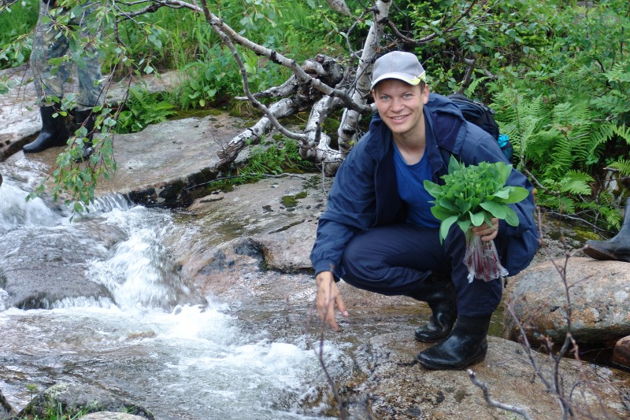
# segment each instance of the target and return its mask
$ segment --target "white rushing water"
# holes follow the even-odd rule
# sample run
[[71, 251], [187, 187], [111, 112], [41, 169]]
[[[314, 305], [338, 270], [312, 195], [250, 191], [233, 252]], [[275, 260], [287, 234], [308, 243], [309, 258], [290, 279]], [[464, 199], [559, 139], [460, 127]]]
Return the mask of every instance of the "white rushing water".
[[0, 235], [11, 230], [31, 226], [55, 226], [66, 222], [67, 218], [60, 216], [47, 207], [40, 198], [36, 198], [26, 201], [28, 193], [21, 189], [9, 179], [5, 179], [3, 183], [0, 187]]
[[[78, 224], [88, 221], [118, 226], [126, 235], [126, 239], [114, 246], [107, 259], [91, 262], [87, 273], [90, 279], [107, 287], [114, 299], [75, 298], [56, 302], [51, 309], [26, 311], [13, 308], [0, 312], [0, 337], [12, 337], [4, 343], [16, 355], [7, 358], [12, 364], [19, 364], [19, 357], [25, 357], [53, 381], [59, 380], [51, 371], [63, 378], [70, 372], [76, 377], [87, 377], [110, 389], [122, 390], [131, 401], [150, 410], [160, 419], [301, 419], [320, 416], [316, 408], [303, 409], [302, 403], [314, 395], [314, 386], [326, 383], [316, 355], [305, 336], [282, 342], [270, 340], [263, 328], [254, 337], [245, 333], [234, 310], [208, 295], [204, 304], [173, 305], [177, 298], [189, 292], [169, 260], [169, 250], [163, 245], [165, 236], [173, 234], [174, 225], [168, 212], [129, 205], [122, 197], [111, 197], [95, 204], [90, 215], [72, 220], [49, 209], [40, 199], [25, 202], [26, 193], [9, 179], [0, 188], [0, 233], [35, 225], [72, 230]], [[333, 346], [327, 345], [325, 353], [329, 363], [342, 356]], [[0, 377], [0, 389], [18, 391], [29, 384], [3, 383]]]

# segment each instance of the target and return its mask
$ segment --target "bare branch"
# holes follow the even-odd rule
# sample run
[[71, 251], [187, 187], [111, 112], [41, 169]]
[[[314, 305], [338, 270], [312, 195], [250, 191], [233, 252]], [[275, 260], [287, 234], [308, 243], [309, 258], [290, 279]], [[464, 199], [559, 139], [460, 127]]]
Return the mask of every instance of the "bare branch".
[[[254, 42], [236, 32], [215, 15], [211, 13], [207, 7], [203, 11], [207, 20], [217, 32], [225, 35], [232, 41], [250, 50], [259, 55], [267, 57], [275, 63], [282, 65], [291, 69], [301, 83], [312, 87], [326, 95], [332, 96], [340, 98], [347, 107], [361, 113], [370, 112], [370, 107], [360, 103], [355, 102], [345, 91], [333, 88], [320, 80], [311, 76], [294, 60], [290, 59], [275, 51]], [[178, 0], [163, 0], [168, 3], [176, 2]], [[202, 0], [202, 3], [207, 5], [206, 1]]]
[[356, 136], [359, 118], [360, 114], [370, 112], [371, 108], [366, 105], [366, 97], [369, 92], [370, 87], [367, 69], [372, 65], [378, 50], [378, 45], [382, 37], [383, 29], [383, 22], [387, 21], [391, 5], [390, 1], [377, 0], [374, 10], [374, 19], [365, 41], [363, 50], [356, 73], [355, 84], [352, 95], [353, 101], [362, 105], [362, 109], [358, 110], [354, 108], [345, 110], [338, 131], [338, 141], [340, 149], [344, 154], [348, 152], [351, 144]]
[[[406, 36], [399, 31], [392, 21], [388, 19], [386, 23], [392, 30], [397, 37], [407, 43], [417, 46], [419, 46], [427, 43], [438, 37], [440, 34], [436, 32], [419, 39], [413, 39]], [[455, 26], [466, 16], [469, 15], [474, 6], [478, 0], [473, 0], [468, 7], [459, 17], [455, 19], [451, 25], [444, 29], [441, 33], [448, 33], [456, 30]]]
[[339, 407], [339, 419], [346, 420], [348, 417], [347, 409], [344, 404], [343, 404], [336, 386], [334, 381], [329, 373], [325, 363], [324, 356], [324, 335], [326, 327], [325, 323], [322, 321], [321, 323], [319, 345], [319, 351], [317, 352], [317, 356], [320, 364], [333, 393], [334, 398], [337, 402]]
[[[279, 131], [287, 137], [299, 140], [303, 140], [307, 137], [305, 135], [289, 131], [283, 126], [280, 123], [272, 112], [263, 104], [254, 97], [250, 91], [247, 73], [241, 58], [231, 38], [212, 22], [212, 26], [230, 50], [240, 70], [244, 90], [251, 103], [255, 105], [259, 109], [264, 112], [267, 117]], [[207, 0], [201, 0], [201, 1], [205, 15], [209, 22], [212, 19], [211, 14], [207, 6]]]
[[[297, 80], [293, 74], [290, 78], [285, 81], [282, 85], [273, 87], [261, 92], [253, 93], [253, 96], [257, 98], [281, 97], [285, 97], [290, 95], [294, 93], [297, 89]], [[249, 98], [240, 96], [234, 98], [237, 100], [246, 100]]]
[[[266, 116], [260, 119], [255, 125], [245, 130], [230, 140], [230, 141], [219, 154], [221, 161], [218, 165], [220, 167], [232, 162], [243, 148], [250, 142], [256, 144], [264, 134], [270, 131], [272, 124], [269, 118]], [[297, 111], [297, 107], [293, 100], [289, 98], [285, 98], [275, 103], [269, 108], [269, 112], [276, 118], [279, 118], [293, 114]]]
[[478, 380], [474, 371], [468, 368], [467, 372], [472, 383], [478, 387], [483, 391], [484, 398], [489, 406], [512, 412], [520, 415], [528, 420], [533, 420], [526, 409], [520, 407], [499, 402], [491, 398], [488, 388], [486, 384]]

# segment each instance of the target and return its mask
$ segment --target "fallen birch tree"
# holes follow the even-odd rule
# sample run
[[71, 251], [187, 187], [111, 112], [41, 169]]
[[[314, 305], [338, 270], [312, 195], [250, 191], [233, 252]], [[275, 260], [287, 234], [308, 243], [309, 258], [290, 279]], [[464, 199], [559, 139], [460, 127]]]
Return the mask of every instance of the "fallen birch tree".
[[[379, 53], [392, 47], [382, 46], [383, 35], [386, 29], [406, 43], [414, 42], [416, 46], [432, 40], [436, 34], [426, 36], [419, 40], [412, 40], [401, 33], [388, 17], [395, 0], [375, 0], [372, 6], [364, 12], [372, 23], [362, 46], [358, 51], [349, 50], [347, 59], [340, 59], [319, 55], [301, 64], [280, 52], [256, 43], [242, 35], [219, 17], [206, 0], [191, 2], [179, 0], [146, 0], [147, 6], [143, 9], [128, 13], [121, 12], [120, 19], [131, 19], [143, 13], [152, 12], [162, 7], [183, 8], [202, 14], [231, 52], [240, 70], [245, 96], [238, 99], [246, 99], [263, 114], [257, 123], [240, 133], [228, 142], [220, 153], [220, 162], [216, 169], [226, 169], [248, 145], [256, 144], [273, 129], [298, 142], [301, 156], [320, 165], [326, 175], [333, 175], [354, 143], [361, 137], [359, 122], [362, 116], [369, 115], [373, 110], [366, 102], [369, 92], [369, 83], [372, 64]], [[250, 91], [248, 76], [239, 48], [244, 48], [279, 65], [290, 69], [293, 74], [283, 85], [257, 93]], [[282, 124], [281, 119], [305, 111], [309, 112], [308, 120], [301, 129], [289, 129]], [[334, 116], [342, 108], [341, 122], [336, 133], [326, 133], [323, 129], [325, 120]], [[344, 15], [351, 15], [350, 10], [344, 0], [326, 0], [332, 9]], [[463, 14], [443, 31], [448, 32], [458, 23], [465, 14], [469, 14], [477, 1], [473, 0]], [[260, 98], [279, 98], [270, 107], [261, 102]]]

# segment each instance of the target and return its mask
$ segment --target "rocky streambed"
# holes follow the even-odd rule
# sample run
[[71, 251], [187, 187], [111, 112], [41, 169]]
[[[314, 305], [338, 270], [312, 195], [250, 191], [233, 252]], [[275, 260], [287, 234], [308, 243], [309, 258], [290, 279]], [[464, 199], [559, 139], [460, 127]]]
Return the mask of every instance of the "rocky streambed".
[[[162, 123], [137, 134], [117, 136], [115, 147], [119, 169], [115, 177], [99, 189], [100, 198], [87, 215], [72, 218], [67, 209], [46, 199], [25, 200], [25, 196], [51, 171], [58, 149], [27, 157], [13, 149], [0, 168], [4, 179], [0, 194], [0, 417], [43, 415], [61, 407], [68, 413], [102, 412], [84, 418], [237, 419], [373, 418], [478, 419], [519, 418], [516, 414], [491, 407], [465, 371], [424, 371], [413, 357], [427, 345], [413, 341], [413, 330], [428, 318], [429, 308], [408, 298], [378, 296], [340, 284], [351, 316], [341, 322], [342, 332], [324, 331], [314, 313], [314, 286], [308, 256], [330, 181], [313, 174], [278, 176], [198, 198], [185, 193], [205, 182], [221, 145], [243, 126], [239, 120], [220, 115]], [[524, 410], [535, 419], [562, 419], [561, 399], [577, 418], [627, 418], [630, 411], [630, 374], [612, 367], [566, 358], [557, 360], [542, 352], [545, 337], [559, 341], [564, 335], [566, 306], [562, 279], [550, 263], [582, 245], [569, 231], [544, 219], [545, 243], [531, 267], [508, 282], [504, 300], [522, 320], [532, 346], [518, 344], [518, 331], [504, 306], [495, 316], [487, 359], [472, 368], [478, 380], [486, 384], [493, 400]], [[578, 254], [570, 259], [566, 277], [574, 304], [573, 334], [578, 343], [602, 349], [616, 338], [630, 334], [630, 272], [626, 263], [593, 261]], [[134, 204], [129, 197], [143, 203], [177, 206], [172, 211]], [[9, 133], [11, 145], [24, 137]]]

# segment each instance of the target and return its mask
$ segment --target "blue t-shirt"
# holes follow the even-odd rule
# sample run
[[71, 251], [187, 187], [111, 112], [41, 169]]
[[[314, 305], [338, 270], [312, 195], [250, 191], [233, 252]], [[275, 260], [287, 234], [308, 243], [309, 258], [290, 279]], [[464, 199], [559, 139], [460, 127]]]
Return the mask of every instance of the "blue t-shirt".
[[408, 206], [408, 211], [407, 222], [415, 225], [432, 228], [439, 228], [441, 222], [434, 217], [430, 211], [432, 204], [428, 202], [434, 199], [426, 190], [423, 185], [424, 180], [430, 180], [432, 175], [432, 169], [426, 152], [419, 162], [410, 166], [405, 162], [396, 145], [394, 143], [394, 164], [396, 172], [398, 192], [401, 198]]

